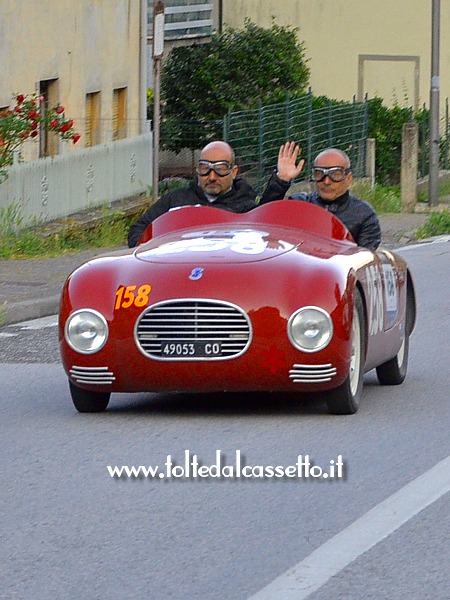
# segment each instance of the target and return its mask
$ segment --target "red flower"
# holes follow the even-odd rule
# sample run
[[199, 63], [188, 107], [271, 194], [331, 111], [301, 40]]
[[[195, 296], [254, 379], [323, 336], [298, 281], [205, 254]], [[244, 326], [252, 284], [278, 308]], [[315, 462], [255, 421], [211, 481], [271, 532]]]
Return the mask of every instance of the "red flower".
[[37, 111], [35, 110], [30, 110], [28, 113], [28, 118], [33, 120], [36, 119], [39, 115]]
[[20, 137], [23, 139], [25, 139], [29, 137], [29, 131], [23, 131], [21, 132], [20, 133]]
[[35, 121], [31, 123], [30, 127], [32, 130], [36, 130], [38, 126], [38, 123]]
[[16, 100], [19, 105], [20, 104], [24, 101], [25, 98], [24, 95], [21, 94], [16, 97]]
[[36, 129], [32, 131], [31, 134], [30, 134], [32, 138], [34, 138], [38, 135], [38, 131]]
[[56, 113], [61, 114], [65, 111], [64, 107], [62, 106], [58, 106], [55, 110]]
[[61, 133], [65, 133], [66, 132], [70, 129], [70, 125], [67, 123], [63, 123], [59, 130]]
[[76, 144], [79, 140], [81, 137], [81, 135], [77, 133], [72, 136], [73, 145], [74, 144]]
[[23, 112], [21, 108], [18, 106], [17, 105], [14, 109], [14, 113], [15, 111], [16, 113], [21, 114]]
[[51, 120], [50, 126], [52, 129], [56, 129], [57, 128], [59, 124], [57, 120], [53, 120], [52, 122]]

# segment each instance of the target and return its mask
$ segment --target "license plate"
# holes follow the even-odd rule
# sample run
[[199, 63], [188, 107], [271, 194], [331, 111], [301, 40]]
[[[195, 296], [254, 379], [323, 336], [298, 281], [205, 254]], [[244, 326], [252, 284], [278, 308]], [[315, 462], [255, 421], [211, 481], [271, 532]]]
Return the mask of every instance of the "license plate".
[[166, 342], [161, 344], [161, 355], [164, 357], [178, 357], [182, 358], [199, 357], [203, 357], [207, 358], [221, 355], [221, 345], [219, 342], [209, 342]]

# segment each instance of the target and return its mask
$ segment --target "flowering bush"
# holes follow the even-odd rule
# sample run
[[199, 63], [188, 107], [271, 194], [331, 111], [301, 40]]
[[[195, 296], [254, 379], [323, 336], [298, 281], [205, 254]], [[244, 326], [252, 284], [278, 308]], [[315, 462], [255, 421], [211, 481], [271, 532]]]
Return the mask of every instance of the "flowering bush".
[[13, 97], [13, 106], [0, 111], [0, 183], [8, 176], [5, 167], [13, 163], [14, 152], [28, 139], [34, 139], [38, 137], [41, 131], [54, 132], [62, 139], [72, 141], [75, 145], [81, 136], [73, 129], [74, 121], [66, 117], [64, 107], [60, 105], [50, 108], [44, 108], [44, 98], [34, 94], [26, 96], [19, 94]]

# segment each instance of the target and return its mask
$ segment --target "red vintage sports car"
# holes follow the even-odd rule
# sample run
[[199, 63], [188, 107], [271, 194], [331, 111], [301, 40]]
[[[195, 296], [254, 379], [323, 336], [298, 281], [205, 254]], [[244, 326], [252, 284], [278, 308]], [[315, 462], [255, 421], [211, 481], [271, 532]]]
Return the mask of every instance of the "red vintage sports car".
[[146, 231], [138, 248], [118, 251], [87, 262], [69, 276], [62, 293], [59, 328], [62, 363], [67, 374], [73, 403], [79, 412], [97, 412], [106, 409], [112, 392], [161, 392], [260, 391], [313, 392], [326, 401], [331, 414], [350, 414], [358, 411], [365, 373], [375, 368], [381, 385], [402, 384], [407, 370], [409, 338], [415, 324], [416, 308], [414, 285], [405, 260], [384, 247], [374, 252], [357, 246], [346, 228], [336, 217], [319, 207], [301, 201], [279, 200], [244, 214], [235, 214], [211, 207], [184, 207], [162, 215]]

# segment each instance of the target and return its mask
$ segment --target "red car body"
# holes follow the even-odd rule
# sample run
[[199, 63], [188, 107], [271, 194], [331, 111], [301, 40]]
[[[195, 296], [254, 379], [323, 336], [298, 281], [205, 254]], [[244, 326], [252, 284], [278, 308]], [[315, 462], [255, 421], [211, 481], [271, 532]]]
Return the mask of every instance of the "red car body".
[[[341, 221], [321, 208], [304, 202], [287, 200], [269, 203], [242, 215], [208, 207], [185, 207], [162, 215], [147, 230], [137, 248], [115, 252], [87, 262], [69, 276], [62, 294], [60, 316], [60, 345], [63, 366], [69, 378], [73, 402], [82, 413], [105, 409], [111, 392], [156, 392], [261, 391], [316, 392], [328, 402], [331, 412], [348, 414], [357, 411], [364, 373], [376, 367], [381, 383], [400, 384], [406, 375], [409, 336], [415, 323], [416, 306], [413, 282], [404, 259], [384, 247], [374, 252], [357, 246]], [[98, 340], [99, 349], [89, 347], [89, 335]], [[304, 344], [317, 344], [317, 348], [304, 350]], [[99, 338], [95, 338], [96, 327], [103, 329]], [[89, 324], [91, 310], [97, 325]]]

